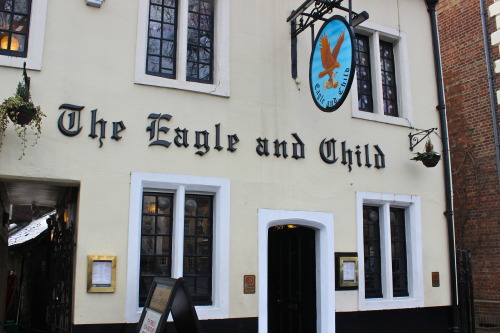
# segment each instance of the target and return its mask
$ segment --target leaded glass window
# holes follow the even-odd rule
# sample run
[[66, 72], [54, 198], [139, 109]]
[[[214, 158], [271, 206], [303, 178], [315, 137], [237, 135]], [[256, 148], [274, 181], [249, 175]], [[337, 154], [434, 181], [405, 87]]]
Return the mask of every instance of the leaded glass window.
[[370, 54], [369, 38], [366, 36], [357, 34], [355, 45], [356, 50], [355, 55], [357, 77], [358, 99], [358, 107], [360, 111], [373, 112], [373, 105], [372, 90], [371, 77]]
[[393, 291], [393, 297], [400, 297], [409, 296], [408, 289], [406, 242], [405, 219], [405, 209], [401, 208], [390, 208], [391, 241], [392, 265]]
[[147, 298], [148, 292], [155, 276], [171, 277], [172, 252], [173, 198], [173, 194], [149, 193], [145, 192], [143, 195], [141, 237], [139, 295], [139, 306], [143, 306]]
[[212, 304], [212, 251], [213, 219], [213, 197], [205, 195], [190, 195], [186, 194], [185, 206], [184, 229], [184, 251], [183, 276], [187, 284], [195, 305], [208, 305]]
[[213, 0], [189, 0], [188, 26], [187, 65], [187, 80], [208, 83], [213, 83], [213, 40], [214, 18], [214, 9]]
[[0, 0], [0, 55], [5, 55], [19, 57], [26, 57], [27, 54], [31, 5], [31, 0]]
[[365, 284], [365, 298], [378, 298], [382, 297], [381, 272], [380, 232], [379, 213], [379, 207], [365, 206], [363, 208], [363, 230], [364, 252]]
[[381, 68], [382, 82], [383, 94], [384, 114], [397, 117], [398, 115], [397, 97], [396, 88], [396, 77], [394, 60], [393, 47], [392, 43], [380, 41], [380, 54]]
[[408, 285], [408, 277], [405, 216], [406, 212], [405, 208], [389, 207], [389, 217], [385, 216], [381, 218], [381, 211], [384, 207], [363, 205], [363, 230], [365, 282], [365, 298], [380, 298], [384, 297], [384, 292], [382, 286], [382, 253], [382, 247], [384, 243], [384, 237], [381, 232], [382, 228], [389, 228], [386, 238], [390, 238], [391, 249], [389, 258], [392, 262], [385, 265], [391, 265], [392, 277], [392, 297], [404, 297], [409, 296]]
[[147, 56], [147, 74], [171, 78], [176, 78], [176, 59], [177, 27], [177, 16], [178, 0], [150, 0], [149, 15], [148, 37]]

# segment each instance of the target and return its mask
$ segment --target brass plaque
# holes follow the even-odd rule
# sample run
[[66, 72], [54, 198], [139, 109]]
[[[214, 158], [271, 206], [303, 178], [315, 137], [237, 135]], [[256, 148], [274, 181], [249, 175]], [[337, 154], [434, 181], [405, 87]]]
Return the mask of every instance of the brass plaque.
[[255, 275], [244, 275], [244, 294], [255, 294]]

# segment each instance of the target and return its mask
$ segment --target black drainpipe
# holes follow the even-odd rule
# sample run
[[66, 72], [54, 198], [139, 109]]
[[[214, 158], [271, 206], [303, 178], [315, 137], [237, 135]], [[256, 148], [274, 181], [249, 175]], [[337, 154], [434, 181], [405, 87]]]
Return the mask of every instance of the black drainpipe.
[[449, 330], [451, 332], [460, 333], [460, 321], [457, 294], [457, 276], [456, 263], [455, 240], [452, 194], [451, 169], [449, 149], [449, 142], [447, 124], [446, 110], [442, 69], [437, 19], [436, 10], [436, 6], [439, 0], [425, 0], [431, 21], [432, 36], [434, 53], [435, 68], [437, 84], [438, 102], [437, 110], [439, 110], [441, 134], [443, 150], [443, 158], [446, 198], [446, 210], [445, 214], [448, 228], [448, 241], [450, 273], [451, 299], [452, 320]]
[[484, 46], [487, 69], [489, 88], [490, 100], [490, 104], [492, 115], [495, 145], [497, 164], [498, 181], [500, 185], [500, 148], [498, 128], [496, 107], [495, 98], [495, 93], [493, 77], [493, 72], [491, 64], [489, 41], [487, 29], [486, 18], [487, 18], [485, 8], [484, 0], [480, 0], [481, 16], [484, 45]]

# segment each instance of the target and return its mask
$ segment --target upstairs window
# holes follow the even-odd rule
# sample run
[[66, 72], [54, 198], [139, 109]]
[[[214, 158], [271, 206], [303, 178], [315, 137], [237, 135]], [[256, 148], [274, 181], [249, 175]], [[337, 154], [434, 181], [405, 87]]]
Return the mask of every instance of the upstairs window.
[[31, 6], [31, 0], [0, 0], [0, 55], [5, 55], [25, 58], [27, 54]]
[[404, 33], [393, 29], [383, 27], [366, 22], [361, 26], [357, 26], [355, 48], [356, 74], [357, 84], [352, 86], [353, 106], [353, 117], [405, 126], [411, 126], [412, 119], [411, 100], [409, 85], [409, 69], [407, 59], [406, 38]]
[[229, 97], [229, 44], [229, 0], [141, 0], [139, 10], [139, 24], [136, 57], [136, 83], [196, 91]]
[[41, 70], [46, 16], [47, 8], [47, 0], [0, 0], [0, 66], [5, 66], [22, 68], [25, 62], [28, 69]]

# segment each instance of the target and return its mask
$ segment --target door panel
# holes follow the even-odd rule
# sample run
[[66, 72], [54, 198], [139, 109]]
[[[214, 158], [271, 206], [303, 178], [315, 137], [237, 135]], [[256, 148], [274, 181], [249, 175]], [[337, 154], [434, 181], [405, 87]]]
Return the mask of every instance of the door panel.
[[277, 226], [269, 229], [268, 264], [268, 333], [312, 333], [317, 331], [316, 318], [316, 282], [315, 231], [309, 228], [297, 226]]

